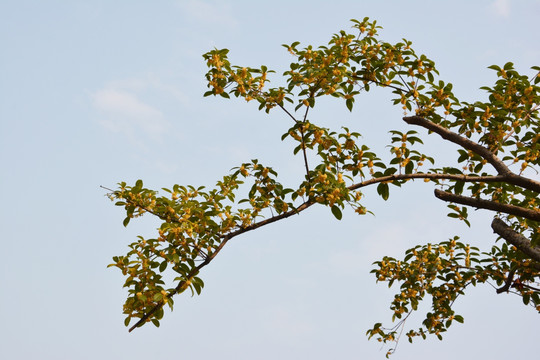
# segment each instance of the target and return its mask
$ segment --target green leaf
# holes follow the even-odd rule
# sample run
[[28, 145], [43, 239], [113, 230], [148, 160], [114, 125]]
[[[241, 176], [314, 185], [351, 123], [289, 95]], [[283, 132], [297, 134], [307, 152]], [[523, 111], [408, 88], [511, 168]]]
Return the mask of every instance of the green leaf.
[[130, 217], [126, 217], [123, 221], [123, 226], [126, 227], [128, 226], [126, 225], [128, 225], [130, 221]]
[[513, 68], [514, 64], [511, 62], [507, 62], [504, 66], [504, 70], [511, 70]]
[[395, 168], [387, 168], [384, 172], [384, 176], [387, 176], [392, 175], [397, 172], [397, 169]]
[[334, 205], [331, 209], [332, 213], [336, 218], [336, 219], [341, 220], [342, 218], [342, 213], [338, 206]]
[[458, 150], [459, 154], [460, 152], [460, 156], [457, 161], [459, 163], [460, 163], [464, 161], [469, 158], [469, 157], [468, 153], [464, 150]]
[[377, 191], [380, 196], [386, 201], [389, 197], [389, 188], [388, 184], [384, 183], [380, 183], [377, 187]]
[[348, 110], [352, 112], [353, 107], [354, 99], [350, 98], [352, 99], [347, 99], [346, 102], [346, 106]]
[[456, 181], [455, 185], [454, 186], [454, 190], [455, 194], [462, 194], [464, 186], [465, 183], [462, 181]]
[[480, 162], [475, 166], [474, 171], [475, 173], [479, 173], [483, 167], [483, 164]]
[[166, 269], [167, 268], [167, 264], [168, 264], [166, 260], [164, 261], [160, 264], [159, 269], [160, 272], [164, 272]]
[[201, 292], [201, 285], [199, 283], [193, 282], [192, 284], [195, 289], [196, 292], [199, 296]]
[[409, 164], [408, 162], [405, 168], [405, 173], [407, 174], [411, 174], [413, 172], [414, 168], [414, 164], [413, 162], [409, 162]]

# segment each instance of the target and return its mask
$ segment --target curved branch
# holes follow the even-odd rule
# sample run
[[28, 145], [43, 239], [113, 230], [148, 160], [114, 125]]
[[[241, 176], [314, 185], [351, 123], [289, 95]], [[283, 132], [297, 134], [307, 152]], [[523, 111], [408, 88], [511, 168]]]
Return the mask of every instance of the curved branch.
[[436, 133], [443, 138], [479, 155], [487, 161], [497, 170], [498, 174], [502, 175], [506, 177], [505, 181], [511, 184], [519, 186], [540, 193], [540, 182], [514, 174], [495, 154], [485, 147], [458, 134], [447, 129], [420, 116], [412, 116], [408, 117], [404, 117], [403, 120], [410, 125], [418, 125]]
[[[222, 240], [220, 244], [212, 254], [206, 257], [204, 261], [190, 271], [187, 276], [187, 279], [191, 279], [200, 272], [200, 270], [211, 262], [223, 248], [228, 241], [233, 238], [244, 233], [277, 221], [291, 216], [306, 209], [315, 203], [311, 202], [306, 202], [297, 208], [252, 225], [241, 228], [222, 237]], [[163, 307], [166, 303], [162, 300], [155, 305], [135, 324], [128, 330], [130, 332], [147, 322], [148, 319], [157, 311]], [[187, 280], [181, 280], [177, 285], [174, 291], [170, 292], [167, 296], [167, 298], [171, 298], [175, 295], [179, 293], [186, 284]]]
[[473, 141], [447, 129], [420, 116], [403, 117], [403, 120], [408, 124], [421, 126], [440, 135], [442, 138], [452, 142], [476, 153], [493, 165], [500, 175], [507, 175], [511, 173], [508, 167], [492, 152], [488, 149]]
[[540, 211], [528, 209], [513, 205], [499, 203], [497, 202], [458, 195], [448, 192], [435, 189], [434, 193], [436, 197], [443, 201], [452, 202], [473, 207], [491, 210], [521, 217], [536, 221], [540, 221]]
[[514, 268], [512, 268], [508, 274], [507, 278], [504, 285], [496, 290], [496, 293], [499, 294], [504, 292], [508, 292], [513, 282], [514, 275], [517, 269], [515, 266]]
[[500, 219], [495, 217], [491, 224], [493, 231], [504, 239], [509, 243], [513, 245], [525, 254], [531, 257], [535, 262], [540, 262], [540, 248], [532, 245], [530, 241], [527, 238], [513, 230], [513, 229]]

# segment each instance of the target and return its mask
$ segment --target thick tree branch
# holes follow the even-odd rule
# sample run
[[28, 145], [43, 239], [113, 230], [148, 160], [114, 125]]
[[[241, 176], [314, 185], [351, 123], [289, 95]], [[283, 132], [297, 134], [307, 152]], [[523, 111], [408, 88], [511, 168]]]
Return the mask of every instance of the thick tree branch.
[[494, 232], [500, 236], [508, 242], [530, 257], [536, 262], [540, 262], [540, 248], [533, 246], [527, 238], [513, 230], [513, 229], [500, 219], [496, 217], [492, 220], [491, 226]]
[[428, 120], [419, 116], [412, 116], [410, 117], [404, 117], [403, 120], [410, 125], [418, 125], [436, 133], [443, 138], [477, 154], [486, 160], [497, 170], [498, 174], [506, 177], [505, 181], [512, 184], [540, 193], [540, 182], [514, 174], [493, 152], [477, 143]]
[[518, 206], [499, 203], [492, 201], [463, 196], [435, 189], [434, 193], [436, 197], [444, 201], [456, 203], [495, 211], [526, 218], [531, 220], [540, 221], [540, 211], [523, 208]]
[[475, 142], [449, 130], [420, 116], [412, 116], [410, 117], [404, 117], [403, 120], [410, 125], [418, 125], [436, 133], [443, 138], [456, 144], [468, 150], [470, 150], [476, 153], [493, 165], [500, 175], [507, 175], [511, 173], [508, 167], [495, 155], [488, 149]]

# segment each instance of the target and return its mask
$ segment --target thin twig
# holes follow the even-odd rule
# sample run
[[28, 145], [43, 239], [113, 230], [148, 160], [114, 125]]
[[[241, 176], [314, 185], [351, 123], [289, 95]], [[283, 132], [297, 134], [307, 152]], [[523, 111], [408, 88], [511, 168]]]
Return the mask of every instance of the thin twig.
[[[307, 152], [305, 144], [305, 136], [303, 126], [306, 122], [310, 107], [307, 104], [305, 113], [303, 118], [302, 125], [300, 128], [301, 138], [301, 142], [303, 157], [305, 167], [306, 171], [306, 178], [309, 185], [310, 183], [310, 171], [307, 156]], [[313, 96], [313, 94], [310, 95]]]
[[277, 103], [277, 104], [291, 119], [296, 123], [298, 123], [298, 121], [285, 107], [281, 104]]

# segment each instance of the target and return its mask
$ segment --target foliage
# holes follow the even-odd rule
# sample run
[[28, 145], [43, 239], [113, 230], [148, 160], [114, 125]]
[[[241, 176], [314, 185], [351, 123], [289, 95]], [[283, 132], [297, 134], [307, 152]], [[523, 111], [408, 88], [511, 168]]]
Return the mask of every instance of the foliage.
[[[454, 321], [462, 322], [463, 318], [452, 310], [453, 301], [470, 285], [489, 282], [498, 286], [497, 292], [514, 292], [540, 312], [540, 289], [535, 287], [540, 275], [540, 242], [538, 232], [540, 183], [525, 175], [539, 166], [540, 140], [538, 111], [540, 102], [539, 74], [530, 78], [518, 73], [511, 63], [490, 66], [498, 77], [493, 87], [482, 87], [488, 94], [488, 100], [471, 103], [459, 101], [452, 91], [452, 85], [441, 80], [433, 62], [424, 55], [417, 55], [407, 40], [393, 44], [378, 39], [376, 22], [366, 18], [362, 21], [352, 20], [355, 35], [342, 31], [334, 35], [327, 46], [301, 48], [298, 42], [284, 46], [295, 59], [283, 76], [287, 86], [266, 89], [271, 72], [267, 67], [254, 68], [230, 65], [227, 49], [215, 49], [203, 55], [210, 70], [206, 74], [209, 90], [204, 96], [238, 97], [255, 103], [267, 113], [277, 109], [285, 112], [293, 124], [281, 137], [296, 142], [294, 154], [303, 157], [305, 176], [297, 187], [288, 188], [281, 184], [275, 170], [254, 160], [240, 165], [210, 189], [174, 185], [164, 196], [145, 188], [139, 179], [133, 187], [123, 183], [108, 195], [126, 210], [125, 226], [134, 217], [149, 213], [162, 220], [156, 239], [137, 238], [126, 255], [115, 257], [112, 266], [118, 267], [125, 276], [129, 295], [124, 307], [127, 326], [133, 317], [139, 320], [129, 331], [151, 320], [158, 327], [166, 303], [172, 308], [173, 296], [189, 288], [198, 295], [204, 285], [199, 276], [200, 270], [211, 262], [231, 238], [299, 213], [316, 204], [327, 206], [338, 220], [347, 205], [360, 215], [367, 213], [361, 188], [373, 185], [384, 200], [389, 198], [389, 184], [400, 187], [410, 180], [419, 179], [436, 184], [435, 196], [449, 203], [449, 216], [467, 222], [467, 207], [486, 209], [496, 213], [491, 227], [504, 241], [485, 253], [463, 243], [456, 238], [436, 244], [421, 245], [409, 250], [402, 261], [387, 257], [376, 263], [373, 271], [378, 281], [402, 284], [391, 305], [396, 326], [390, 330], [377, 323], [367, 334], [385, 342], [397, 340], [411, 311], [429, 294], [433, 305], [419, 329], [406, 332], [408, 339], [434, 333], [438, 338]], [[307, 119], [322, 95], [342, 99], [351, 112], [357, 97], [373, 87], [388, 88], [394, 96], [393, 103], [411, 115], [402, 118], [407, 124], [424, 128], [459, 147], [456, 167], [426, 168], [426, 164], [434, 165], [436, 154], [423, 154], [414, 147], [423, 141], [415, 130], [405, 132], [393, 131], [388, 156], [378, 155], [359, 141], [359, 133], [343, 128], [337, 131], [318, 126]], [[169, 271], [175, 273], [174, 283], [166, 285], [161, 275]], [[240, 184], [250, 189], [247, 194], [237, 199]], [[312, 158], [318, 159], [316, 164], [307, 163]]]

